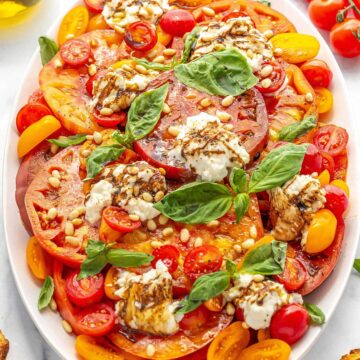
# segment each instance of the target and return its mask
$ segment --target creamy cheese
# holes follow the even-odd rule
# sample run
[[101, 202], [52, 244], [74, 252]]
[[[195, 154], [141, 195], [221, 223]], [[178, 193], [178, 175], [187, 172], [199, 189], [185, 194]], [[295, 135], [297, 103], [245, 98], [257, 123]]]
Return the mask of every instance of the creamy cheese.
[[160, 212], [154, 208], [153, 203], [147, 202], [143, 200], [138, 198], [137, 199], [131, 198], [123, 208], [130, 214], [138, 215], [141, 221], [152, 219], [160, 215]]
[[90, 192], [90, 196], [85, 205], [86, 213], [85, 217], [88, 222], [92, 225], [96, 224], [100, 221], [101, 217], [101, 213], [104, 208], [111, 205], [112, 201], [112, 197], [113, 185], [105, 180], [101, 180], [93, 186]]
[[221, 120], [216, 117], [203, 112], [197, 116], [188, 117], [185, 125], [180, 127], [180, 132], [177, 137], [174, 147], [168, 153], [169, 162], [175, 164], [179, 162], [185, 163], [194, 173], [198, 175], [199, 180], [212, 181], [214, 182], [223, 180], [228, 174], [231, 169], [236, 166], [242, 167], [250, 161], [250, 157], [246, 150], [240, 143], [238, 136], [219, 121]]
[[200, 33], [193, 53], [191, 59], [195, 59], [207, 54], [218, 50], [222, 47], [228, 48], [235, 47], [247, 58], [248, 62], [253, 69], [255, 71], [259, 70], [263, 61], [269, 60], [273, 60], [273, 52], [272, 45], [264, 35], [254, 27], [253, 23], [250, 17], [231, 18], [224, 22], [210, 22]]

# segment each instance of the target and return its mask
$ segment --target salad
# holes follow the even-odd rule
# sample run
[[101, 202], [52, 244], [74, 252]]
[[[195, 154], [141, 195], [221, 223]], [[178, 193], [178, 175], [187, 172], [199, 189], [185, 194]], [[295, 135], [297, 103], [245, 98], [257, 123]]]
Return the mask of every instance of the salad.
[[292, 347], [306, 334], [310, 326], [322, 326], [326, 317], [317, 305], [308, 302], [306, 296], [316, 290], [332, 272], [340, 255], [345, 227], [344, 218], [349, 202], [349, 189], [346, 183], [348, 134], [345, 129], [323, 121], [321, 117], [332, 109], [331, 70], [323, 60], [317, 58], [320, 46], [316, 38], [298, 32], [286, 16], [274, 10], [265, 1], [225, 0], [210, 2], [206, 0], [84, 0], [84, 4], [72, 8], [62, 20], [56, 41], [44, 36], [39, 39], [42, 67], [39, 76], [39, 86], [18, 113], [16, 123], [19, 133], [18, 154], [21, 161], [16, 180], [16, 198], [22, 221], [30, 236], [25, 256], [34, 279], [42, 284], [38, 301], [39, 312], [49, 308], [57, 313], [65, 331], [75, 338], [76, 351], [83, 359], [152, 359], [213, 360], [290, 359]]

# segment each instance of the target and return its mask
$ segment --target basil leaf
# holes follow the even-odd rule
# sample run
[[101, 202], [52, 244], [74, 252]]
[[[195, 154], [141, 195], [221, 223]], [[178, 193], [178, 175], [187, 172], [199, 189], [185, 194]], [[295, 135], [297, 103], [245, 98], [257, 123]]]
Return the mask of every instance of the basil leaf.
[[172, 67], [171, 65], [167, 65], [159, 63], [153, 62], [147, 61], [149, 60], [136, 58], [130, 58], [135, 61], [140, 65], [144, 66], [147, 69], [159, 71], [166, 71], [171, 69]]
[[88, 257], [89, 258], [93, 258], [105, 251], [107, 247], [106, 243], [99, 241], [89, 240], [85, 250]]
[[248, 194], [247, 193], [243, 193], [241, 194], [237, 194], [237, 195], [234, 200], [234, 205], [236, 216], [236, 223], [239, 223], [244, 216], [247, 212], [249, 208], [250, 200], [250, 198]]
[[105, 252], [103, 252], [91, 258], [88, 258], [84, 260], [80, 267], [80, 272], [77, 277], [77, 281], [97, 274], [101, 272], [107, 264], [107, 262]]
[[74, 135], [67, 137], [60, 137], [57, 139], [50, 139], [47, 141], [58, 146], [62, 148], [64, 148], [75, 145], [78, 145], [82, 143], [86, 140], [86, 134], [76, 134], [78, 135]]
[[317, 305], [308, 303], [304, 303], [304, 305], [310, 317], [311, 321], [313, 324], [322, 325], [325, 323], [325, 315], [322, 311]]
[[117, 145], [110, 145], [108, 146], [101, 146], [96, 148], [89, 156], [86, 160], [87, 177], [84, 181], [94, 178], [102, 169], [104, 165], [110, 162], [117, 160], [126, 149]]
[[229, 181], [232, 188], [236, 193], [240, 193], [245, 192], [247, 191], [246, 186], [247, 185], [246, 172], [242, 168], [234, 167], [231, 172], [229, 177]]
[[191, 312], [198, 308], [202, 303], [202, 301], [192, 301], [187, 297], [184, 298], [184, 299], [180, 301], [179, 305], [179, 309], [175, 312], [178, 314], [186, 314]]
[[233, 276], [236, 273], [237, 269], [237, 264], [234, 262], [228, 259], [226, 259], [226, 271], [231, 275], [229, 276]]
[[307, 133], [316, 127], [316, 117], [314, 116], [309, 116], [304, 119], [300, 122], [299, 122], [283, 127], [279, 133], [279, 140], [288, 141], [288, 142], [292, 142], [297, 138]]
[[164, 215], [175, 221], [190, 224], [204, 224], [221, 217], [230, 209], [232, 202], [232, 195], [230, 191], [226, 186], [209, 182], [195, 182], [181, 187], [165, 196], [162, 200], [154, 205], [155, 209], [159, 210]]
[[201, 27], [197, 26], [188, 34], [185, 40], [185, 42], [183, 52], [180, 61], [181, 64], [186, 63], [188, 62], [196, 45], [197, 40], [202, 29]]
[[53, 280], [51, 276], [47, 276], [43, 284], [38, 300], [38, 310], [42, 310], [47, 307], [50, 303], [53, 295], [54, 289], [54, 284]]
[[249, 183], [249, 193], [254, 193], [272, 189], [278, 186], [281, 186], [300, 172], [305, 153], [306, 153], [308, 145], [306, 144], [300, 145], [290, 144], [286, 144], [271, 151], [259, 165], [252, 174]]
[[353, 266], [356, 271], [360, 273], [360, 259], [355, 259], [354, 262]]
[[187, 64], [181, 64], [174, 67], [174, 71], [176, 78], [187, 86], [212, 95], [217, 95], [224, 96], [231, 95], [236, 96], [241, 94], [255, 85], [258, 81], [257, 77], [253, 75], [252, 70], [246, 59], [238, 50], [232, 48], [208, 54]]
[[122, 133], [118, 130], [115, 130], [111, 136], [115, 141], [124, 146], [128, 148], [131, 147], [133, 140], [130, 134]]
[[128, 118], [126, 126], [126, 132], [134, 141], [139, 140], [146, 136], [153, 130], [159, 119], [164, 105], [168, 90], [169, 85], [168, 83], [158, 88], [145, 92], [138, 96], [131, 104], [128, 114]]
[[125, 268], [130, 267], [136, 267], [150, 263], [154, 258], [153, 256], [145, 253], [139, 252], [134, 252], [119, 248], [115, 249], [111, 249], [107, 251], [106, 257], [107, 261], [113, 266]]
[[265, 244], [254, 249], [246, 256], [243, 262], [242, 266], [240, 270], [241, 273], [255, 274], [270, 275], [275, 275], [279, 274], [283, 272], [286, 258], [286, 254], [287, 244], [280, 245], [278, 241], [274, 241], [271, 243]]
[[40, 47], [40, 53], [42, 64], [43, 65], [45, 65], [50, 62], [53, 58], [58, 52], [59, 48], [55, 41], [45, 36], [41, 36], [38, 40]]
[[256, 2], [260, 3], [266, 6], [271, 7], [271, 2], [266, 0], [256, 0]]

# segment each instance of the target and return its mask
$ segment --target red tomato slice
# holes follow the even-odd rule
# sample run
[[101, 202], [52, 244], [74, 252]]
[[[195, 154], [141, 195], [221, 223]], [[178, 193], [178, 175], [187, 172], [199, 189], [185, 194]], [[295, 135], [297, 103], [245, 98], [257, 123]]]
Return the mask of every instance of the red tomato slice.
[[301, 67], [301, 69], [306, 78], [313, 87], [323, 87], [328, 88], [330, 84], [333, 77], [333, 73], [332, 73], [325, 61], [314, 59], [315, 60], [310, 60], [304, 63]]
[[[256, 86], [256, 87], [261, 93], [265, 94], [269, 94], [279, 90], [284, 83], [286, 76], [285, 71], [281, 65], [278, 62], [274, 61], [267, 61], [262, 64], [261, 69], [263, 69], [264, 67], [269, 65], [273, 67], [273, 68], [272, 72], [268, 75], [264, 77], [263, 78], [260, 74], [260, 70], [256, 75], [260, 77], [260, 81]], [[271, 85], [268, 87], [264, 87], [261, 82], [261, 81], [267, 79], [271, 80]]]
[[318, 129], [314, 135], [313, 141], [315, 145], [319, 150], [327, 153], [332, 156], [336, 156], [342, 153], [345, 149], [347, 145], [348, 141], [348, 134], [346, 130], [342, 128], [335, 125], [328, 125]]
[[191, 31], [195, 26], [196, 22], [194, 17], [191, 12], [185, 10], [179, 9], [174, 9], [176, 10], [171, 10], [165, 13], [161, 18], [159, 24], [165, 32], [174, 36], [181, 37], [186, 33]]
[[151, 49], [156, 45], [157, 41], [157, 35], [154, 29], [149, 23], [141, 21], [137, 21], [127, 26], [124, 39], [126, 43], [132, 50], [139, 51], [147, 51]]
[[30, 104], [39, 103], [43, 105], [48, 106], [44, 97], [43, 93], [41, 89], [37, 89], [31, 94], [28, 100], [29, 105]]
[[323, 159], [319, 151], [316, 146], [312, 144], [308, 144], [308, 148], [303, 160], [302, 167], [300, 173], [300, 174], [304, 175], [308, 175], [317, 172], [315, 173], [320, 173], [322, 169], [322, 159]]
[[28, 104], [21, 108], [17, 115], [16, 120], [16, 126], [20, 134], [28, 127], [32, 124], [38, 121], [45, 116], [52, 115], [51, 110], [47, 106], [40, 103], [32, 103]]
[[134, 231], [141, 226], [141, 221], [132, 221], [130, 218], [128, 213], [120, 208], [115, 206], [111, 206], [106, 208], [103, 212], [102, 216], [109, 227], [110, 227], [114, 230], [125, 233]]
[[127, 114], [125, 112], [115, 113], [111, 115], [107, 116], [101, 115], [98, 111], [94, 111], [93, 115], [98, 125], [108, 128], [113, 128], [125, 122], [127, 118]]
[[210, 311], [204, 306], [202, 305], [193, 311], [184, 315], [183, 319], [180, 321], [179, 325], [181, 329], [186, 331], [187, 330], [195, 332], [206, 324], [210, 317]]
[[330, 155], [325, 152], [321, 152], [322, 160], [322, 171], [324, 170], [328, 170], [330, 175], [330, 179], [333, 179], [335, 171], [335, 164], [334, 159]]
[[221, 254], [217, 247], [210, 245], [204, 245], [193, 249], [188, 253], [184, 261], [184, 272], [190, 279], [195, 280], [202, 275], [218, 271], [220, 269], [223, 259]]
[[78, 67], [83, 65], [87, 62], [90, 57], [91, 53], [91, 49], [89, 44], [83, 40], [77, 39], [67, 41], [61, 48], [60, 51], [60, 55], [64, 62], [73, 67]]
[[172, 245], [164, 245], [154, 250], [152, 254], [154, 258], [151, 264], [153, 268], [156, 268], [156, 263], [160, 260], [164, 263], [170, 273], [171, 273], [175, 272], [178, 267], [178, 261], [180, 254], [179, 250], [174, 246]]
[[295, 291], [302, 287], [305, 282], [307, 277], [307, 273], [306, 269], [302, 263], [295, 259], [287, 257], [284, 270], [282, 274], [274, 276], [274, 279], [279, 282], [285, 286], [286, 290], [291, 291]]
[[78, 271], [70, 272], [66, 278], [66, 292], [69, 299], [72, 303], [77, 305], [81, 307], [85, 307], [94, 304], [98, 302], [103, 298], [104, 292], [104, 279], [101, 273], [77, 281], [77, 277], [79, 273]]
[[91, 12], [96, 13], [101, 13], [103, 10], [105, 2], [105, 0], [84, 0], [85, 4]]

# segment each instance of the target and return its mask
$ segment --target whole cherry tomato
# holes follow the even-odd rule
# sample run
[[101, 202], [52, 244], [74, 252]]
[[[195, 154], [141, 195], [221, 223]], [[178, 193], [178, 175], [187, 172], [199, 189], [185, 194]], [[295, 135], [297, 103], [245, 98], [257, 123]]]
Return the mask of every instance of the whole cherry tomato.
[[153, 268], [156, 268], [156, 264], [160, 259], [168, 269], [169, 273], [171, 273], [175, 272], [178, 267], [178, 261], [180, 254], [178, 250], [175, 246], [171, 245], [164, 245], [154, 250], [152, 254], [154, 258], [151, 264]]
[[161, 18], [159, 24], [165, 32], [174, 36], [181, 37], [186, 33], [191, 31], [195, 26], [196, 22], [194, 17], [191, 12], [184, 10], [178, 9], [174, 9], [176, 10], [171, 10], [165, 13]]
[[319, 151], [315, 145], [309, 143], [308, 148], [306, 154], [305, 154], [301, 169], [300, 174], [305, 175], [309, 175], [315, 172], [320, 173], [322, 169], [322, 157]]
[[345, 191], [338, 187], [330, 184], [331, 185], [327, 185], [323, 188], [326, 190], [326, 202], [325, 207], [331, 211], [338, 219], [342, 219], [344, 214], [347, 209], [348, 205], [348, 198], [345, 192]]
[[274, 276], [274, 279], [284, 285], [287, 291], [295, 291], [299, 289], [303, 286], [305, 282], [307, 277], [307, 273], [306, 269], [303, 264], [298, 261], [297, 259], [288, 257], [287, 256], [284, 270], [281, 274]]
[[315, 132], [313, 139], [314, 144], [319, 150], [327, 153], [332, 156], [336, 156], [341, 154], [346, 147], [348, 142], [348, 134], [346, 130], [342, 128], [335, 125], [328, 125], [320, 128]]
[[89, 60], [91, 53], [90, 45], [86, 42], [82, 40], [77, 39], [67, 41], [61, 48], [60, 51], [61, 58], [69, 65], [74, 67], [78, 67], [83, 65]]
[[307, 331], [309, 327], [309, 317], [308, 313], [305, 308], [300, 305], [296, 304], [290, 304], [284, 306], [277, 311], [273, 316], [271, 321], [270, 328], [271, 337], [282, 340], [290, 345], [295, 343], [303, 337]]
[[301, 67], [301, 69], [304, 74], [306, 78], [313, 87], [323, 87], [328, 88], [330, 84], [333, 77], [333, 73], [332, 73], [325, 61], [315, 59], [311, 60], [305, 62]]
[[334, 26], [330, 33], [330, 42], [332, 47], [334, 51], [343, 56], [351, 58], [360, 55], [360, 19], [345, 19], [345, 21]]
[[119, 207], [113, 206], [109, 206], [104, 210], [102, 215], [106, 223], [114, 230], [125, 233], [130, 232], [140, 227], [142, 222], [138, 221], [140, 220], [136, 221], [131, 220], [128, 213], [123, 210]]
[[326, 30], [330, 30], [336, 23], [337, 12], [341, 10], [347, 6], [346, 0], [313, 0], [309, 5], [308, 11], [310, 18], [314, 24], [318, 27]]
[[152, 26], [148, 23], [143, 21], [137, 21], [127, 26], [124, 39], [126, 43], [132, 50], [139, 51], [147, 51], [151, 49], [156, 45], [157, 41], [157, 35], [155, 31]]

